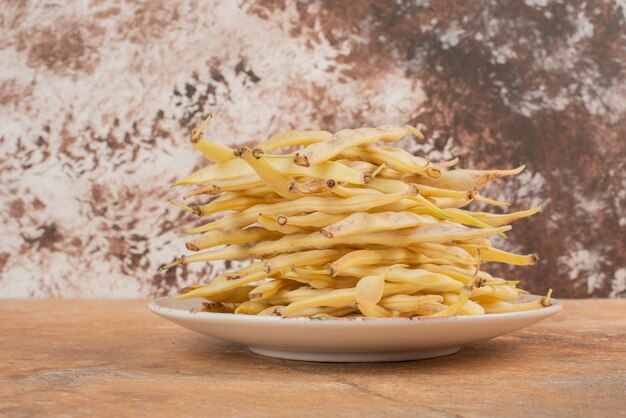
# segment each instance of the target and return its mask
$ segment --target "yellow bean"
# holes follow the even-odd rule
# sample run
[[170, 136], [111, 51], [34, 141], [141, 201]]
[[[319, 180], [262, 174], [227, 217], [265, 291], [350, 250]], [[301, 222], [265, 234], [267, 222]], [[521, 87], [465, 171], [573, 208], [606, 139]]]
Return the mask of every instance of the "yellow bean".
[[371, 214], [364, 212], [356, 212], [337, 222], [320, 229], [321, 233], [328, 238], [349, 236], [378, 231], [396, 230], [408, 228], [435, 224], [439, 222], [434, 218], [426, 215], [419, 215], [409, 212], [380, 212]]
[[233, 149], [223, 144], [219, 144], [202, 137], [202, 132], [207, 124], [212, 119], [213, 115], [209, 115], [204, 121], [199, 128], [193, 129], [190, 137], [190, 141], [193, 147], [204, 155], [209, 161], [218, 162], [223, 162], [234, 158], [233, 153]]
[[477, 263], [477, 259], [470, 254], [464, 249], [454, 246], [432, 243], [419, 243], [409, 247], [410, 250], [430, 258], [437, 259], [441, 258], [449, 260], [453, 264], [474, 265]]
[[525, 211], [521, 211], [508, 214], [494, 214], [482, 212], [471, 212], [459, 209], [451, 209], [446, 212], [453, 211], [460, 212], [470, 214], [475, 218], [481, 220], [481, 221], [494, 227], [496, 227], [508, 224], [516, 220], [524, 218], [533, 215], [537, 213], [541, 210], [541, 205], [536, 207]]
[[286, 225], [282, 225], [277, 222], [277, 216], [273, 215], [260, 214], [257, 218], [257, 223], [262, 227], [270, 231], [276, 231], [286, 235], [289, 234], [310, 232], [310, 228], [304, 228], [296, 226]]
[[442, 302], [444, 298], [440, 295], [407, 295], [399, 294], [384, 298], [380, 301], [380, 305], [388, 310], [402, 312], [413, 312], [421, 306], [435, 302]]
[[313, 212], [307, 214], [292, 216], [279, 215], [277, 218], [277, 222], [282, 223], [287, 226], [307, 227], [316, 228], [321, 228], [342, 220], [348, 215], [344, 214], [333, 214], [321, 212]]
[[261, 143], [253, 149], [263, 152], [268, 152], [285, 147], [299, 145], [307, 145], [324, 141], [332, 137], [332, 133], [325, 131], [301, 131], [291, 130], [273, 137]]
[[342, 157], [358, 161], [366, 161], [378, 165], [383, 164], [397, 171], [409, 174], [424, 173], [432, 166], [428, 160], [415, 156], [402, 149], [391, 147], [380, 147], [358, 147], [347, 149], [341, 153]]
[[196, 185], [235, 179], [238, 179], [249, 176], [254, 175], [254, 171], [243, 161], [239, 159], [231, 159], [218, 164], [211, 164], [195, 172], [183, 179], [172, 185], [172, 187], [189, 184], [194, 184]]
[[443, 188], [463, 191], [470, 190], [478, 190], [497, 179], [504, 177], [518, 174], [524, 170], [525, 166], [523, 165], [515, 169], [507, 170], [470, 170], [460, 169], [443, 172], [439, 178], [420, 177], [416, 179], [417, 183]]
[[386, 125], [376, 128], [343, 129], [339, 131], [329, 139], [325, 141], [309, 145], [303, 150], [295, 154], [294, 162], [305, 167], [329, 160], [343, 151], [356, 146], [372, 144], [377, 141], [385, 141], [387, 142], [396, 141], [400, 139], [410, 132], [423, 139], [423, 135], [413, 128], [406, 126], [398, 126]]
[[287, 175], [277, 170], [265, 159], [261, 157], [257, 158], [253, 156], [252, 152], [249, 148], [245, 147], [237, 151], [237, 155], [243, 160], [252, 168], [265, 184], [268, 187], [274, 191], [275, 193], [288, 200], [292, 200], [298, 197], [289, 191], [290, 185], [293, 179]]
[[208, 248], [228, 244], [247, 243], [265, 240], [275, 239], [284, 236], [280, 233], [275, 231], [270, 231], [261, 227], [250, 227], [243, 229], [225, 230], [217, 229], [208, 231], [196, 238], [186, 243], [186, 248], [191, 251], [197, 251]]
[[278, 303], [272, 303], [264, 299], [266, 299], [275, 295], [280, 291], [285, 288], [291, 289], [295, 288], [300, 285], [290, 280], [278, 279], [272, 279], [272, 280], [262, 283], [255, 287], [249, 291], [248, 296], [250, 300], [258, 300], [263, 299], [262, 301], [271, 305], [274, 305]]
[[[485, 314], [484, 308], [479, 304], [474, 301], [470, 300], [466, 300], [464, 304], [459, 308], [458, 313], [465, 315], [480, 315]], [[459, 300], [460, 296], [455, 294], [449, 293], [444, 293], [444, 300], [447, 305], [452, 305]]]
[[270, 305], [262, 302], [249, 300], [244, 302], [235, 310], [235, 314], [241, 314], [256, 315], [270, 307]]
[[489, 261], [505, 263], [515, 265], [533, 265], [540, 259], [536, 254], [520, 255], [489, 247], [467, 244], [458, 244], [458, 246], [466, 250], [471, 254], [476, 255], [479, 250], [483, 261]]
[[267, 189], [270, 194], [272, 192], [264, 186], [262, 181], [255, 175], [228, 180], [213, 182], [186, 194], [182, 198], [187, 199], [193, 196], [206, 194], [207, 195], [216, 195], [228, 191], [235, 191], [248, 190], [251, 188], [260, 188]]
[[273, 203], [279, 200], [272, 194], [262, 198], [249, 196], [229, 195], [225, 194], [206, 204], [193, 207], [197, 212], [199, 216], [205, 216], [223, 211], [238, 211], [255, 205]]

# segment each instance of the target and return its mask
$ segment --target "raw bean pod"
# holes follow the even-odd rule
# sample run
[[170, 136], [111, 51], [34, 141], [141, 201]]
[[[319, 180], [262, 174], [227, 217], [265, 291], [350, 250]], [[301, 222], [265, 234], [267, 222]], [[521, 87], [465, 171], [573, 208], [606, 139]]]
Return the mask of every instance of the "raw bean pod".
[[396, 141], [406, 136], [409, 132], [417, 136], [418, 138], [423, 139], [423, 135], [414, 128], [407, 126], [398, 126], [387, 125], [376, 128], [345, 129], [338, 132], [326, 141], [310, 145], [300, 152], [296, 153], [294, 160], [295, 163], [306, 167], [328, 160], [339, 154], [343, 151], [356, 146], [373, 144], [377, 141], [392, 142]]

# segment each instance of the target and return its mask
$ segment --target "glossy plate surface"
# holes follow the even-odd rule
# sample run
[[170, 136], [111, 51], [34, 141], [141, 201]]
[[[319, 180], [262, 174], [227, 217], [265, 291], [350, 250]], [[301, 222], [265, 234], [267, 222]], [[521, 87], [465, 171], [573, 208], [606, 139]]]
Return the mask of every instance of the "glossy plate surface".
[[[265, 356], [295, 360], [330, 362], [369, 362], [415, 360], [454, 354], [464, 345], [493, 338], [529, 326], [563, 309], [561, 303], [553, 299], [550, 307], [530, 311], [472, 316], [460, 316], [437, 318], [387, 318], [327, 319], [291, 318], [200, 312], [192, 312], [191, 309], [201, 306], [203, 299], [193, 299], [182, 301], [174, 301], [165, 296], [150, 302], [149, 307], [153, 312], [181, 326], [208, 336], [248, 346], [252, 352]], [[525, 302], [539, 296], [526, 296]]]

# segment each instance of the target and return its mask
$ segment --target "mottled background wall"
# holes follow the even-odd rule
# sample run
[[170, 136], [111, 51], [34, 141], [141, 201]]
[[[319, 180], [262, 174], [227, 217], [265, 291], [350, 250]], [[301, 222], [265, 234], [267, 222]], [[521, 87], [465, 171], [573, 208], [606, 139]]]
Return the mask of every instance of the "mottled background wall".
[[425, 146], [406, 139], [403, 146], [436, 159], [458, 155], [464, 167], [512, 167], [525, 162], [529, 168], [519, 177], [490, 188], [488, 196], [512, 201], [515, 210], [543, 203], [545, 210], [530, 220], [520, 221], [503, 246], [510, 250], [540, 253], [540, 264], [508, 273], [505, 266], [492, 265], [497, 273], [520, 276], [529, 290], [542, 293], [551, 285], [560, 297], [626, 296], [626, 70], [625, 1], [319, 1], [80, 1], [2, 0], [0, 10], [0, 296], [131, 297], [161, 294], [225, 266], [218, 264], [160, 274], [155, 269], [184, 248], [182, 228], [194, 221], [164, 202], [178, 195], [166, 186], [203, 162], [187, 143], [188, 130], [209, 112], [216, 115], [207, 132], [213, 138], [231, 145], [264, 138], [290, 128], [337, 128], [406, 122], [420, 125], [430, 140]]

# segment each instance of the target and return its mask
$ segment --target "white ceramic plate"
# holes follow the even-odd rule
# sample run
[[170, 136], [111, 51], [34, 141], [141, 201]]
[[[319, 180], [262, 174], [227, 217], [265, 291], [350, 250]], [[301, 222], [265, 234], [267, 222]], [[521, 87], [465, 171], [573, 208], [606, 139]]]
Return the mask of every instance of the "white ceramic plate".
[[[183, 301], [175, 301], [163, 296], [150, 302], [149, 307], [154, 313], [188, 329], [216, 338], [248, 346], [252, 352], [265, 356], [295, 360], [327, 362], [369, 362], [415, 360], [454, 354], [464, 345], [493, 338], [528, 326], [556, 313], [562, 309], [562, 305], [554, 298], [550, 307], [530, 311], [474, 316], [458, 316], [437, 318], [395, 318], [329, 319], [289, 318], [201, 312], [192, 312], [191, 309], [201, 306], [203, 299], [191, 299]], [[526, 300], [539, 296], [526, 296]]]

